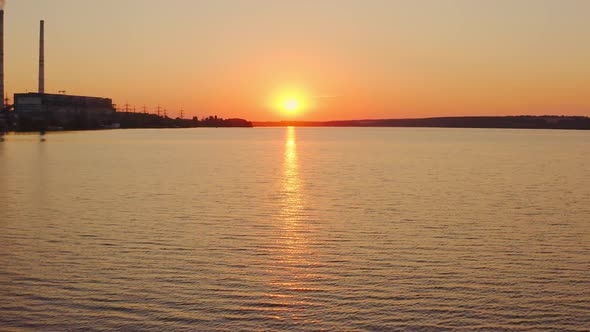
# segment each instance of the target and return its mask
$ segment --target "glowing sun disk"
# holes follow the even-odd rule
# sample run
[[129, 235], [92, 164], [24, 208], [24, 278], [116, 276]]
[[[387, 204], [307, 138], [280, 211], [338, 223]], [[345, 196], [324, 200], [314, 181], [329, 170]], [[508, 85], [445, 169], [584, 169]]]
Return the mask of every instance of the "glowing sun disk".
[[299, 110], [301, 105], [299, 101], [295, 99], [289, 99], [284, 101], [283, 106], [284, 110], [288, 111], [289, 112], [294, 112]]

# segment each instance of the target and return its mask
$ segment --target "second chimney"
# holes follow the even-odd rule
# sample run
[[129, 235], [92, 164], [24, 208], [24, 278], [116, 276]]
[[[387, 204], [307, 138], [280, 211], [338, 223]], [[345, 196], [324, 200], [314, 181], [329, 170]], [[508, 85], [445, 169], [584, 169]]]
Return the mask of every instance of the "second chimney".
[[40, 20], [40, 33], [39, 56], [39, 91], [37, 91], [41, 94], [44, 94], [45, 90], [45, 81], [44, 83], [45, 78], [44, 67], [45, 63], [44, 54], [44, 20]]

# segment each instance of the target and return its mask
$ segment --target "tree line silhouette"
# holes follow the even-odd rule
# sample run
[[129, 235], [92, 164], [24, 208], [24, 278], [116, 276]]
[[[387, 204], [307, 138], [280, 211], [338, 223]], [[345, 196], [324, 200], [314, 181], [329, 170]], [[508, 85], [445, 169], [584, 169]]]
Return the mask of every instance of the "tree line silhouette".
[[113, 123], [119, 123], [121, 128], [184, 128], [207, 127], [253, 127], [252, 123], [246, 120], [237, 118], [232, 118], [226, 119], [215, 116], [211, 116], [200, 119], [197, 116], [190, 119], [176, 118], [171, 118], [167, 116], [159, 116], [155, 114], [126, 112], [116, 112], [114, 118]]
[[234, 118], [225, 119], [217, 116], [210, 116], [200, 119], [196, 117], [189, 119], [179, 118], [172, 118], [165, 115], [161, 115], [146, 113], [122, 112], [113, 112], [111, 115], [100, 117], [93, 116], [90, 112], [79, 112], [66, 117], [56, 118], [53, 113], [48, 112], [42, 117], [32, 117], [24, 115], [19, 115], [11, 110], [5, 109], [0, 111], [0, 132], [11, 131], [19, 131], [23, 132], [30, 131], [53, 130], [88, 130], [122, 128], [185, 128], [208, 127], [253, 127], [252, 123], [244, 119]]

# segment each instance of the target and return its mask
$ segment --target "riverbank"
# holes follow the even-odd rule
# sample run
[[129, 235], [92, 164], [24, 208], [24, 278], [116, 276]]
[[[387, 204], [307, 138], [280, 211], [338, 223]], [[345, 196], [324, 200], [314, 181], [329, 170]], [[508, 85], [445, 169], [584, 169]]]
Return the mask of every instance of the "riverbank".
[[578, 116], [482, 116], [480, 117], [441, 117], [409, 119], [378, 119], [356, 120], [330, 121], [288, 121], [266, 122], [253, 122], [254, 127], [283, 127], [287, 126], [302, 127], [430, 127], [453, 128], [497, 128], [530, 129], [561, 129], [590, 130], [590, 117]]

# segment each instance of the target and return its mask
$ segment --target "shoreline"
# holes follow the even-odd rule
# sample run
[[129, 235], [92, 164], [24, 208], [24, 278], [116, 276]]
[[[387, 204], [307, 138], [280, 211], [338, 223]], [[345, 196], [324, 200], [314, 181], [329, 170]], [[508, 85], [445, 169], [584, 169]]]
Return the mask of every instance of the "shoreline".
[[492, 129], [554, 129], [577, 130], [590, 130], [590, 117], [580, 116], [558, 116], [549, 115], [545, 116], [477, 116], [455, 117], [440, 117], [405, 119], [375, 119], [353, 120], [317, 121], [252, 121], [253, 127], [367, 127], [432, 128], [464, 128], [483, 129], [487, 128]]
[[[523, 129], [556, 130], [590, 130], [590, 117], [580, 116], [504, 116], [498, 117], [488, 116], [480, 117], [446, 117], [403, 119], [375, 119], [353, 120], [317, 121], [250, 121], [239, 119], [220, 120], [229, 122], [223, 124], [189, 123], [194, 126], [158, 126], [124, 125], [117, 128], [86, 128], [47, 130], [48, 133], [63, 132], [115, 130], [128, 129], [183, 129], [206, 128], [276, 128], [291, 127], [324, 128], [433, 128], [478, 129]], [[28, 129], [24, 130], [11, 130], [4, 132], [19, 134], [36, 133], [40, 131]]]

